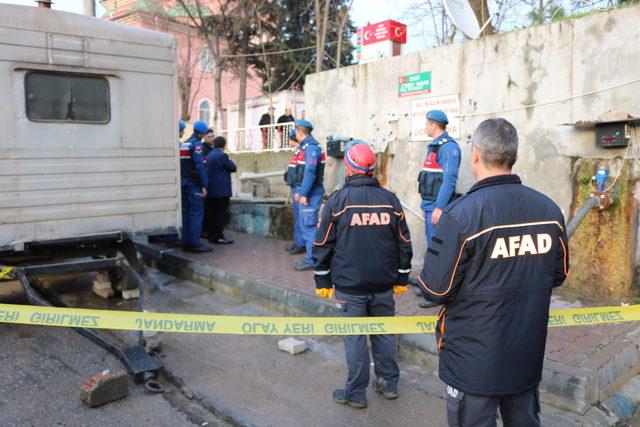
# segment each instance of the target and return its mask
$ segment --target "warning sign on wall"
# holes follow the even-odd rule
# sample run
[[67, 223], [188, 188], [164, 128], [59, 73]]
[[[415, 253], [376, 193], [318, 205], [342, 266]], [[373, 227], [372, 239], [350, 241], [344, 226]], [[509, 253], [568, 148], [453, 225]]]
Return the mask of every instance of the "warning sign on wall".
[[460, 108], [459, 93], [453, 95], [441, 96], [421, 98], [413, 100], [411, 106], [412, 115], [411, 124], [411, 141], [427, 141], [431, 139], [426, 133], [426, 112], [436, 109], [441, 110], [447, 115], [449, 122], [447, 126], [447, 130], [450, 135], [455, 138], [460, 138]]

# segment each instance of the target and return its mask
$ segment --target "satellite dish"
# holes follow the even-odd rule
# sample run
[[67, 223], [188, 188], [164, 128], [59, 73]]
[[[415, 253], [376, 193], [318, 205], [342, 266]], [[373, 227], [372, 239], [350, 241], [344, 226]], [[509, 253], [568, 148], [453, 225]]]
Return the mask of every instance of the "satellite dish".
[[458, 28], [463, 34], [472, 39], [476, 39], [480, 35], [481, 31], [478, 21], [468, 1], [469, 0], [442, 0], [446, 11], [456, 28]]

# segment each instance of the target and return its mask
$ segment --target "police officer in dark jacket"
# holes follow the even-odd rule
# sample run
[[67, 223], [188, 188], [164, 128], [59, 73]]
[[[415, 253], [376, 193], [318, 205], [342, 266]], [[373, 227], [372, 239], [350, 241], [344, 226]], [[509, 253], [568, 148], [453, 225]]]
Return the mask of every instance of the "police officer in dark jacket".
[[210, 252], [212, 249], [200, 244], [204, 210], [204, 198], [206, 198], [208, 182], [203, 157], [203, 146], [201, 140], [209, 128], [203, 121], [196, 121], [193, 126], [194, 133], [185, 141], [180, 144], [181, 183], [182, 187], [182, 242], [184, 251], [197, 253]]
[[568, 274], [568, 244], [563, 215], [557, 205], [546, 196], [523, 185], [519, 177], [510, 173], [516, 160], [518, 141], [516, 129], [505, 119], [490, 119], [481, 123], [473, 136], [471, 160], [473, 173], [477, 181], [467, 194], [448, 205], [443, 211], [435, 234], [426, 254], [420, 284], [426, 298], [445, 305], [438, 316], [437, 335], [440, 361], [439, 376], [447, 386], [447, 413], [449, 424], [457, 426], [495, 426], [498, 407], [505, 426], [540, 426], [538, 392], [543, 365], [550, 299], [553, 288], [562, 284]]
[[226, 239], [223, 232], [229, 218], [228, 214], [230, 198], [232, 194], [231, 177], [231, 173], [236, 172], [237, 169], [235, 164], [224, 151], [227, 143], [224, 137], [219, 136], [214, 138], [213, 143], [213, 148], [206, 160], [209, 186], [208, 191], [207, 202], [210, 213], [209, 236], [209, 242], [217, 244], [231, 244], [234, 240]]
[[294, 200], [298, 205], [298, 219], [302, 237], [305, 243], [306, 251], [305, 259], [298, 262], [293, 267], [298, 271], [311, 270], [313, 267], [312, 252], [318, 216], [324, 193], [324, 188], [323, 184], [326, 155], [318, 142], [312, 135], [313, 125], [308, 120], [299, 120], [295, 122], [296, 128], [296, 138], [300, 143], [299, 147], [302, 154], [302, 160], [298, 161], [296, 185]]
[[[370, 147], [362, 141], [353, 141], [346, 149], [344, 158], [347, 176], [344, 188], [331, 195], [326, 203], [315, 239], [313, 252], [316, 293], [322, 297], [331, 298], [335, 286], [336, 301], [343, 317], [390, 316], [395, 314], [394, 285], [406, 285], [411, 266], [412, 250], [409, 232], [400, 202], [394, 194], [383, 188], [373, 176], [376, 158]], [[367, 406], [366, 393], [371, 369], [366, 335], [343, 336], [349, 375], [345, 387], [334, 391], [333, 400], [359, 409]], [[387, 399], [394, 399], [398, 397], [397, 339], [395, 335], [370, 335], [376, 378], [373, 383], [373, 389]], [[398, 286], [396, 290], [405, 290], [407, 286]]]
[[302, 181], [302, 177], [304, 164], [304, 154], [299, 147], [299, 143], [296, 138], [296, 133], [295, 129], [291, 129], [288, 135], [290, 145], [295, 148], [293, 152], [284, 175], [284, 180], [287, 186], [291, 187], [291, 198], [294, 226], [293, 235], [294, 239], [292, 244], [285, 250], [292, 255], [304, 253], [306, 252], [305, 242], [302, 235], [301, 225], [299, 219], [299, 203], [295, 201], [294, 196], [297, 193], [298, 183]]

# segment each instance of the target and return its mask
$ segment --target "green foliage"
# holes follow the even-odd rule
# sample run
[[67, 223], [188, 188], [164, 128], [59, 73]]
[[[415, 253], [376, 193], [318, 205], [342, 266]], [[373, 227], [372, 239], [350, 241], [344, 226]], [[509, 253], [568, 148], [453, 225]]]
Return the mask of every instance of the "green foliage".
[[[250, 61], [257, 71], [258, 75], [264, 83], [264, 91], [269, 92], [289, 89], [302, 90], [305, 76], [315, 71], [316, 49], [310, 49], [291, 52], [289, 50], [315, 46], [318, 32], [316, 14], [313, 1], [287, 0], [277, 0], [272, 3], [273, 8], [270, 20], [262, 20], [261, 25], [267, 40], [263, 45], [256, 45], [251, 47], [251, 53], [257, 53], [275, 51], [289, 51], [278, 55], [260, 56], [251, 57]], [[331, 69], [336, 67], [336, 56], [340, 10], [350, 2], [343, 0], [334, 0], [330, 2], [329, 19], [323, 62], [323, 69]], [[342, 65], [351, 63], [353, 47], [349, 41], [355, 29], [348, 17], [344, 28], [340, 56], [340, 61]]]

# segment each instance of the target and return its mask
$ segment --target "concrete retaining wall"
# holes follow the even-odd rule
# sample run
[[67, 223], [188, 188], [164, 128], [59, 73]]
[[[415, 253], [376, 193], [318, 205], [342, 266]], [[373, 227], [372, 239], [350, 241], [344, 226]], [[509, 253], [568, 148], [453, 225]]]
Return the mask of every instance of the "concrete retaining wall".
[[[520, 138], [519, 160], [515, 169], [526, 184], [549, 195], [569, 218], [575, 191], [574, 179], [579, 159], [616, 159], [626, 154], [624, 149], [600, 149], [595, 147], [595, 133], [591, 130], [580, 130], [562, 124], [585, 120], [593, 120], [606, 111], [620, 111], [640, 115], [640, 59], [637, 44], [640, 39], [640, 7], [634, 6], [597, 14], [584, 18], [535, 27], [361, 65], [345, 67], [307, 76], [305, 91], [307, 115], [314, 124], [316, 140], [324, 141], [327, 135], [337, 132], [371, 142], [386, 160], [386, 185], [411, 206], [417, 209], [420, 203], [416, 181], [424, 154], [425, 142], [411, 142], [411, 101], [416, 98], [460, 94], [461, 132], [459, 140], [463, 155], [458, 191], [466, 191], [473, 183], [469, 165], [470, 136], [481, 121], [491, 117], [504, 117], [516, 125]], [[428, 95], [398, 97], [398, 80], [400, 76], [423, 71], [432, 71], [432, 92]], [[409, 214], [415, 254], [423, 254], [425, 248], [422, 222]], [[334, 159], [328, 159], [326, 191], [331, 192], [341, 183], [339, 179], [341, 164]], [[616, 231], [635, 242], [636, 220], [627, 227]], [[610, 270], [620, 269], [622, 260], [611, 256], [603, 262]], [[611, 161], [611, 174], [616, 175], [620, 161]], [[414, 263], [421, 264], [422, 256], [415, 256]], [[632, 181], [637, 180], [638, 174], [634, 167]], [[597, 239], [599, 234], [595, 231], [589, 238]], [[636, 132], [631, 132], [632, 140], [637, 141]]]
[[281, 152], [251, 153], [230, 153], [230, 158], [237, 164], [237, 173], [232, 174], [232, 181], [233, 195], [237, 197], [241, 195], [250, 195], [257, 198], [286, 198], [289, 193], [289, 187], [285, 184], [282, 176], [278, 176], [254, 180], [247, 180], [240, 182], [239, 177], [245, 172], [262, 173], [280, 171], [284, 171], [287, 166], [292, 153], [291, 151], [279, 151]]

